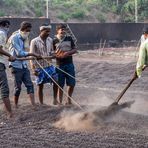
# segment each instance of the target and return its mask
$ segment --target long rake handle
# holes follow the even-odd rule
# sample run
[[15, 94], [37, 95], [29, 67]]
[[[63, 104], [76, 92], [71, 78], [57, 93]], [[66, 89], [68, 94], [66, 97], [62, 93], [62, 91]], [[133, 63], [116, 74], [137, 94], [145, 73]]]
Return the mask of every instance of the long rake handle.
[[[134, 75], [132, 79], [130, 81], [126, 86], [124, 89], [119, 95], [116, 99], [115, 103], [118, 103], [124, 94], [131, 85], [137, 78], [138, 77]], [[142, 69], [143, 72], [148, 66], [146, 64]]]
[[47, 59], [54, 59], [56, 57], [52, 56], [44, 56], [42, 57], [37, 59], [36, 57], [25, 57], [17, 58], [15, 59], [21, 61], [26, 60], [34, 60], [38, 59], [36, 60]]
[[118, 103], [127, 90], [136, 79], [135, 75], [126, 86], [116, 99], [116, 101], [114, 102]]

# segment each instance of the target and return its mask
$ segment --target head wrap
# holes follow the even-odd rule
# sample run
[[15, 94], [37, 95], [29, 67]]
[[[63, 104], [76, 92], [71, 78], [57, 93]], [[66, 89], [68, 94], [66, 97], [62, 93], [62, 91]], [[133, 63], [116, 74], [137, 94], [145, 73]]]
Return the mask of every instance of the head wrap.
[[40, 27], [40, 31], [41, 31], [45, 29], [51, 29], [52, 28], [51, 25], [41, 25]]

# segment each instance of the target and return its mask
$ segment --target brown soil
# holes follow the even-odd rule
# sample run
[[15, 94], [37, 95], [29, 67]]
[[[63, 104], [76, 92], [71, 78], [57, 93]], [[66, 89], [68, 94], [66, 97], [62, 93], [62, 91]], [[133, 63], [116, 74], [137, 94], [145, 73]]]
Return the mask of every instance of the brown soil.
[[[77, 83], [73, 97], [84, 109], [83, 111], [75, 106], [51, 106], [52, 98], [52, 90], [51, 86], [46, 85], [44, 90], [45, 104], [47, 104], [42, 106], [38, 105], [35, 111], [30, 106], [26, 90], [24, 86], [22, 87], [22, 91], [19, 102], [19, 109], [13, 109], [15, 117], [9, 120], [6, 117], [1, 104], [0, 119], [0, 147], [7, 148], [50, 148], [74, 148], [78, 147], [83, 148], [91, 147], [95, 148], [141, 148], [148, 148], [148, 104], [147, 95], [148, 85], [147, 83], [148, 79], [147, 75], [148, 71], [147, 68], [140, 79], [136, 80], [126, 93], [121, 100], [120, 104], [134, 100], [136, 101], [129, 108], [125, 108], [129, 106], [117, 106], [110, 109], [108, 107], [115, 99], [131, 78], [134, 72], [136, 60], [135, 58], [125, 58], [109, 56], [110, 57], [104, 56], [100, 57], [97, 53], [87, 53], [80, 53], [74, 57], [76, 68]], [[13, 91], [13, 82], [10, 74], [10, 70], [8, 70], [8, 76], [11, 95], [10, 97], [13, 105], [12, 93]], [[37, 96], [35, 101], [38, 102]]]

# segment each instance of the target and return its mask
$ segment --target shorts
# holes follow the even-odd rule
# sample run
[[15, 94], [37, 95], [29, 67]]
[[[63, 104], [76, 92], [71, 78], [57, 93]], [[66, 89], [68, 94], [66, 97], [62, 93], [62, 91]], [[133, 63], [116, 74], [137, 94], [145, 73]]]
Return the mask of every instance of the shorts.
[[[61, 85], [59, 86], [63, 88], [65, 84], [65, 80], [67, 85], [68, 86], [75, 86], [76, 82], [75, 79], [66, 74], [67, 73], [71, 75], [71, 76], [75, 77], [75, 71], [73, 63], [69, 63], [71, 64], [67, 64], [61, 65], [60, 64], [59, 69], [57, 69], [58, 77], [58, 84]], [[66, 72], [66, 73], [62, 72], [61, 69], [62, 70]], [[61, 70], [59, 70], [60, 68]]]
[[36, 76], [36, 83], [37, 85], [42, 84], [48, 83], [52, 84], [53, 81], [52, 78], [57, 82], [58, 80], [58, 74], [56, 73], [56, 69], [52, 64], [51, 66], [45, 67], [44, 70], [42, 68], [38, 68], [35, 70], [38, 74], [38, 76]]
[[0, 63], [0, 99], [8, 98], [9, 96], [9, 88], [8, 84], [7, 77], [5, 70], [6, 69], [4, 64], [2, 63]]

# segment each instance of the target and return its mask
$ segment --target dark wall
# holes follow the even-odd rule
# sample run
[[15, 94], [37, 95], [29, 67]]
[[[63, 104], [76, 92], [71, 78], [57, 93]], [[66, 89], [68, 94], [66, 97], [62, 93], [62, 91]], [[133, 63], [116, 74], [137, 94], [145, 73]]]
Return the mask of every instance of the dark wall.
[[96, 23], [98, 24], [71, 24], [69, 25], [76, 36], [78, 40], [78, 42], [85, 43], [96, 43], [100, 42], [101, 38], [103, 40], [128, 40], [126, 41], [135, 40], [139, 40], [140, 36], [141, 36], [142, 28], [146, 25], [148, 26], [148, 24], [137, 23], [139, 24], [131, 23], [108, 23], [102, 24]]
[[[78, 41], [78, 43], [86, 44], [87, 43], [99, 43], [101, 39], [102, 40], [121, 40], [121, 41], [125, 40], [129, 41], [134, 40], [139, 40], [142, 32], [142, 30], [144, 26], [148, 26], [148, 24], [140, 23], [102, 23], [104, 24], [98, 23], [85, 23], [81, 24], [75, 23], [68, 24], [75, 35]], [[53, 28], [52, 33], [52, 38], [55, 31], [55, 25], [57, 24], [52, 24]]]
[[21, 22], [26, 21], [31, 22], [32, 25], [31, 38], [33, 38], [37, 36], [38, 36], [39, 32], [39, 26], [44, 23], [50, 23], [50, 19], [42, 18], [0, 18], [0, 20], [5, 19], [9, 20], [11, 24], [11, 26], [10, 30], [9, 35], [11, 35], [11, 33], [19, 29], [20, 27]]
[[[107, 41], [112, 40], [119, 40], [123, 41], [124, 40], [128, 41], [135, 40], [139, 40], [142, 32], [142, 28], [145, 26], [148, 26], [148, 22], [147, 24], [141, 23], [71, 23], [69, 25], [71, 29], [75, 35], [78, 41], [78, 43], [82, 44], [91, 43], [99, 43], [101, 39], [102, 41], [105, 40]], [[38, 35], [39, 31], [39, 26], [44, 23], [49, 23], [50, 21], [50, 19], [42, 18], [7, 18], [10, 20], [11, 24], [11, 33], [16, 30], [19, 29], [20, 23], [23, 21], [27, 21], [31, 22], [33, 27], [32, 29], [31, 38], [35, 37]], [[52, 22], [52, 26], [51, 37], [53, 37], [55, 33], [55, 28], [56, 24]]]

